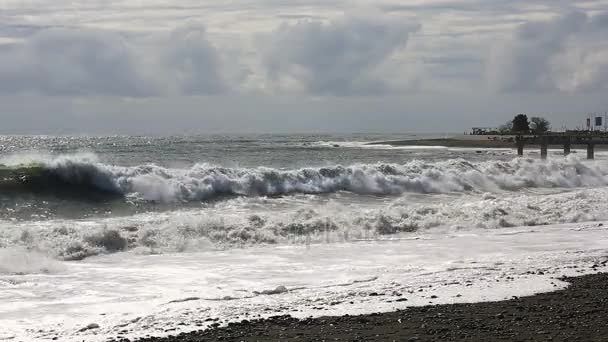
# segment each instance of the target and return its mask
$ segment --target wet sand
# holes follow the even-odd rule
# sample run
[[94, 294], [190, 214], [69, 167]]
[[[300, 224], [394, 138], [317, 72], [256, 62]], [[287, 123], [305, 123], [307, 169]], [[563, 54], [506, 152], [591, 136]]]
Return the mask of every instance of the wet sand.
[[[266, 319], [250, 321], [246, 320], [226, 326], [161, 338], [150, 337], [137, 340], [141, 342], [207, 341], [498, 341], [608, 341], [608, 273], [600, 273], [563, 279], [571, 284], [567, 289], [497, 302], [465, 304], [451, 304], [409, 308], [400, 311], [356, 316], [325, 317], [300, 320], [287, 316], [279, 316]], [[608, 259], [604, 259], [590, 266], [589, 272], [605, 267]], [[401, 300], [408, 301], [405, 295]]]

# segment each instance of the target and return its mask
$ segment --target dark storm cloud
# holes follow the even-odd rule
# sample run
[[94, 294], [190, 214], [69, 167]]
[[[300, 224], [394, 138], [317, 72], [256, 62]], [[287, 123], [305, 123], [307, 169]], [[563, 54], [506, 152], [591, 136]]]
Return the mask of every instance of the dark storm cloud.
[[311, 21], [299, 21], [294, 24], [283, 24], [270, 35], [263, 55], [264, 65], [271, 78], [279, 81], [283, 78], [288, 77], [295, 79], [310, 93], [317, 95], [366, 95], [387, 92], [387, 83], [373, 74], [374, 68], [382, 64], [396, 51], [405, 46], [411, 33], [418, 30], [419, 26], [396, 21], [351, 17], [338, 19], [329, 22]]

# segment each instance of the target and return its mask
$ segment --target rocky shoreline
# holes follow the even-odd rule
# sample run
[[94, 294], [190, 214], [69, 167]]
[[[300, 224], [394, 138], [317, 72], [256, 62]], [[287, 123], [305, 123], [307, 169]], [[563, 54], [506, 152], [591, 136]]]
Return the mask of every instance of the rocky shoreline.
[[[409, 308], [400, 311], [356, 316], [324, 317], [301, 320], [287, 316], [278, 316], [267, 319], [243, 321], [225, 326], [160, 338], [155, 337], [141, 338], [137, 342], [216, 341], [424, 341], [493, 341], [497, 340], [516, 341], [606, 341], [608, 337], [608, 273], [599, 273], [563, 279], [571, 284], [567, 289], [503, 301], [466, 304], [451, 304]], [[600, 264], [592, 266], [592, 270], [605, 267], [606, 259]], [[126, 339], [115, 339], [122, 342], [130, 341]]]

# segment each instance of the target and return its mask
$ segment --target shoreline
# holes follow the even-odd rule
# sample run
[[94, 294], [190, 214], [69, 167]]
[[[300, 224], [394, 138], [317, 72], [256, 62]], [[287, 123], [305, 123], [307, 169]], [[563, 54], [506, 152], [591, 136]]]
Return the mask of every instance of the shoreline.
[[[249, 321], [245, 320], [225, 326], [165, 337], [148, 337], [134, 340], [138, 342], [211, 341], [308, 341], [314, 340], [367, 341], [484, 341], [498, 340], [519, 341], [541, 340], [564, 341], [600, 341], [608, 337], [608, 327], [605, 323], [608, 319], [608, 273], [593, 273], [580, 276], [558, 278], [570, 284], [565, 289], [502, 301], [432, 305], [421, 307], [410, 307], [403, 310], [354, 316], [319, 317], [300, 320], [287, 315]], [[607, 266], [608, 258], [604, 257], [601, 261], [596, 261], [585, 271], [597, 272]], [[112, 341], [126, 342], [131, 340], [118, 338]], [[580, 267], [580, 272], [587, 268]]]
[[[384, 141], [371, 142], [367, 144], [371, 146], [376, 145], [387, 145], [395, 147], [408, 146], [417, 146], [459, 148], [501, 148], [516, 149], [515, 142], [508, 139], [514, 139], [513, 136], [472, 136], [465, 136], [445, 138], [421, 139], [404, 140]], [[570, 147], [573, 149], [586, 149], [587, 145], [578, 145], [574, 144]], [[526, 145], [524, 149], [539, 149], [540, 145]], [[608, 150], [608, 146], [597, 145], [595, 150]], [[563, 145], [549, 145], [550, 148], [563, 148]]]
[[396, 147], [403, 146], [439, 146], [446, 147], [469, 148], [515, 148], [515, 143], [499, 139], [494, 140], [492, 139], [467, 139], [465, 135], [464, 137], [444, 138], [422, 139], [387, 141], [372, 142], [367, 145], [388, 145]]

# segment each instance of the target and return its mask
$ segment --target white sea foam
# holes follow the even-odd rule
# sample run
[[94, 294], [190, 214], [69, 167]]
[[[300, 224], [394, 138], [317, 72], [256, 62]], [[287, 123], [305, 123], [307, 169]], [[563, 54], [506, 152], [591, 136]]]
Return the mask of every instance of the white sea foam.
[[[65, 341], [105, 340], [128, 329], [130, 338], [162, 333], [169, 328], [190, 330], [199, 328], [195, 320], [203, 316], [230, 320], [247, 315], [282, 312], [300, 316], [363, 313], [402, 308], [406, 305], [428, 305], [430, 284], [442, 302], [496, 300], [553, 288], [554, 277], [562, 275], [565, 267], [580, 267], [604, 258], [607, 243], [605, 225], [608, 218], [604, 200], [608, 195], [608, 164], [604, 161], [582, 161], [573, 157], [561, 159], [470, 162], [459, 159], [436, 162], [411, 161], [401, 164], [359, 164], [287, 170], [270, 168], [230, 168], [201, 164], [185, 169], [146, 165], [128, 167], [109, 165], [90, 153], [58, 156], [41, 155], [0, 160], [0, 164], [15, 166], [37, 164], [66, 183], [112, 192], [128, 198], [172, 203], [168, 205], [142, 205], [143, 210], [170, 207], [172, 211], [142, 212], [134, 215], [105, 217], [14, 221], [0, 219], [0, 338], [23, 340], [58, 338]], [[396, 291], [409, 299], [406, 303], [392, 301]], [[529, 276], [525, 272], [543, 269], [545, 276]], [[204, 201], [199, 205], [178, 205], [186, 201]], [[90, 323], [99, 325], [98, 329], [81, 331]], [[224, 195], [233, 195], [218, 201], [205, 201]], [[372, 291], [384, 295], [370, 297]]]
[[63, 155], [55, 158], [42, 158], [39, 162], [44, 164], [49, 171], [67, 184], [88, 186], [101, 191], [136, 197], [150, 201], [170, 202], [179, 201], [203, 201], [223, 195], [256, 196], [271, 196], [295, 194], [320, 194], [344, 191], [360, 194], [383, 195], [399, 195], [405, 193], [444, 193], [473, 191], [482, 192], [513, 191], [528, 188], [570, 188], [608, 185], [608, 165], [605, 161], [585, 162], [573, 157], [546, 161], [519, 158], [508, 161], [490, 161], [474, 163], [459, 159], [436, 162], [411, 161], [404, 164], [356, 164], [347, 166], [337, 165], [318, 168], [309, 168], [286, 170], [262, 167], [254, 168], [228, 168], [205, 164], [198, 164], [189, 169], [171, 169], [151, 164], [132, 167], [125, 167], [103, 164], [90, 155]]
[[[189, 169], [171, 169], [153, 165], [121, 167], [102, 163], [90, 154], [28, 157], [28, 162], [40, 163], [67, 182], [84, 183], [104, 190], [153, 201], [202, 201], [224, 194], [243, 196], [210, 203], [196, 209], [182, 209], [169, 212], [157, 212], [90, 220], [54, 220], [18, 223], [10, 221], [0, 221], [0, 247], [23, 247], [67, 260], [79, 260], [95, 255], [133, 250], [139, 253], [158, 253], [206, 250], [210, 248], [275, 244], [294, 244], [393, 238], [429, 229], [496, 229], [515, 226], [534, 226], [602, 220], [608, 219], [603, 200], [608, 194], [608, 164], [604, 161], [587, 162], [572, 157], [545, 161], [526, 159], [472, 163], [460, 159], [429, 163], [414, 161], [403, 164], [367, 164], [286, 170], [266, 168], [228, 168], [199, 164]], [[11, 162], [0, 160], [4, 165], [23, 165], [24, 158]], [[395, 197], [361, 196], [388, 194]], [[288, 195], [283, 197], [266, 197], [266, 195]]]
[[433, 195], [423, 199], [406, 196], [388, 201], [379, 199], [366, 204], [353, 204], [347, 199], [312, 196], [305, 198], [237, 198], [201, 208], [158, 213], [144, 213], [130, 216], [88, 220], [54, 220], [18, 223], [0, 221], [0, 240], [7, 246], [22, 246], [43, 251], [60, 259], [77, 260], [102, 253], [112, 253], [131, 250], [141, 253], [189, 252], [213, 249], [270, 244], [309, 244], [374, 239], [390, 239], [407, 237], [430, 229], [451, 231], [460, 230], [495, 229], [517, 226], [541, 226], [550, 224], [588, 222], [608, 219], [603, 199], [608, 195], [608, 188], [570, 190], [566, 192], [544, 192], [540, 194], [530, 192], [486, 193], [482, 195]]
[[[417, 240], [373, 241], [308, 246], [266, 247], [151, 256], [112, 255], [66, 264], [68, 269], [60, 275], [32, 275], [10, 278], [13, 282], [4, 283], [0, 275], [0, 323], [4, 336], [13, 336], [15, 340], [105, 341], [110, 337], [121, 335], [133, 339], [147, 335], [164, 335], [199, 329], [201, 319], [218, 318], [225, 322], [278, 314], [290, 314], [298, 317], [368, 313], [429, 304], [499, 300], [555, 289], [563, 284], [554, 279], [565, 274], [581, 274], [574, 271], [593, 272], [588, 266], [605, 262], [605, 252], [608, 241], [605, 228], [587, 229], [585, 224], [546, 227], [542, 232], [519, 228], [446, 233], [428, 231]], [[82, 330], [93, 323], [100, 328], [92, 330]], [[529, 275], [530, 271], [542, 271], [543, 275]], [[605, 271], [606, 267], [600, 266], [597, 271]]]
[[443, 146], [430, 146], [408, 145], [397, 146], [397, 145], [384, 144], [380, 142], [374, 143], [367, 141], [320, 141], [312, 143], [307, 143], [303, 146], [307, 147], [336, 148], [354, 148], [359, 149], [382, 150], [447, 150], [451, 148]]
[[54, 273], [60, 272], [64, 269], [63, 265], [59, 262], [39, 252], [26, 249], [22, 247], [13, 247], [9, 248], [0, 248], [0, 275], [13, 274], [19, 274]]

